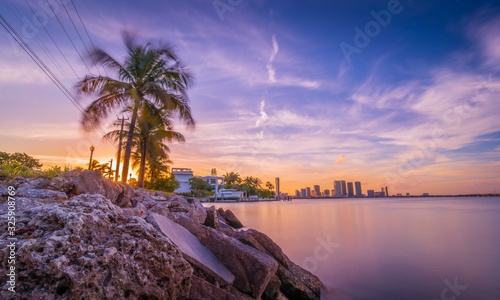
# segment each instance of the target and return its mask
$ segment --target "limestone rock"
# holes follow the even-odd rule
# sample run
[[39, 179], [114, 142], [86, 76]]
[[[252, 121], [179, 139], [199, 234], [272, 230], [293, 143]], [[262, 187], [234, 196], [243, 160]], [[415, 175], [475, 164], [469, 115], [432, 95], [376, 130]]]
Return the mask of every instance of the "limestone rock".
[[84, 194], [98, 194], [102, 195], [108, 199], [114, 204], [116, 204], [122, 207], [128, 207], [134, 192], [127, 186], [129, 185], [115, 183], [103, 177], [100, 171], [96, 170], [73, 170], [62, 174], [59, 179], [53, 179], [49, 185], [54, 186], [58, 186], [63, 190], [71, 189], [67, 192], [70, 196]]
[[270, 256], [238, 241], [237, 239], [227, 236], [221, 232], [211, 228], [198, 224], [189, 218], [180, 216], [178, 220], [179, 224], [186, 228], [207, 248], [235, 275], [234, 287], [243, 292], [257, 298], [261, 296], [265, 289], [270, 279], [275, 273], [278, 267], [278, 263]]
[[20, 187], [16, 192], [16, 197], [20, 197], [34, 199], [41, 201], [45, 203], [50, 203], [61, 202], [68, 199], [66, 193], [47, 189], [32, 189], [25, 187]]
[[194, 201], [188, 214], [188, 216], [192, 218], [195, 221], [201, 224], [203, 224], [205, 221], [207, 217], [207, 213], [205, 209], [202, 204], [198, 201]]
[[320, 299], [321, 290], [324, 286], [317, 276], [316, 276], [292, 262], [283, 252], [281, 248], [270, 238], [266, 235], [254, 229], [248, 229], [250, 230], [237, 232], [234, 236], [242, 242], [268, 254], [278, 261], [280, 265], [278, 269], [277, 275], [281, 282], [282, 282], [280, 290], [286, 296], [291, 299]]
[[225, 211], [223, 217], [227, 220], [228, 224], [234, 228], [238, 229], [243, 227], [243, 225], [240, 221], [234, 214], [231, 210], [229, 210], [229, 209]]
[[188, 299], [193, 300], [205, 300], [209, 299], [220, 300], [249, 300], [256, 299], [244, 294], [229, 286], [227, 289], [222, 289], [204, 280], [197, 276], [193, 275], [191, 279], [191, 288]]
[[235, 278], [233, 274], [205, 247], [186, 229], [165, 217], [158, 214], [153, 213], [146, 219], [151, 223], [155, 225], [160, 231], [176, 244], [189, 262], [200, 268], [218, 281], [225, 284], [225, 285], [232, 284]]
[[206, 213], [207, 215], [205, 220], [204, 225], [215, 229], [220, 229], [221, 226], [217, 215], [217, 211], [215, 207], [216, 206], [212, 206], [208, 208], [206, 208]]
[[[83, 194], [72, 198], [60, 204], [49, 204], [22, 208], [16, 207], [17, 227], [32, 231], [30, 236], [18, 236], [16, 269], [18, 285], [14, 299], [171, 299], [176, 299], [188, 296], [190, 289], [190, 278], [193, 270], [174, 244], [143, 219], [135, 217], [128, 218], [123, 215], [122, 209], [114, 205], [107, 199], [100, 195]], [[0, 268], [7, 270], [7, 233], [0, 235]], [[12, 299], [12, 293], [7, 290], [7, 285], [1, 285], [0, 290], [0, 299]], [[6, 213], [0, 216], [0, 227], [7, 228]], [[0, 272], [0, 281], [4, 283], [8, 280], [5, 272]], [[5, 203], [0, 203], [0, 210], [5, 211]]]

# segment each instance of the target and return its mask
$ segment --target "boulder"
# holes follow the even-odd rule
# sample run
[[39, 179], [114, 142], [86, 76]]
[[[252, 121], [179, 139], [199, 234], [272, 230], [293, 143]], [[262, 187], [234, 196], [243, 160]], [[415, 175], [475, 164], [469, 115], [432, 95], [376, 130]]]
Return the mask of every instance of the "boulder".
[[282, 283], [280, 289], [284, 295], [291, 299], [320, 299], [321, 290], [324, 286], [317, 276], [302, 268], [294, 263], [284, 254], [282, 250], [273, 240], [263, 233], [253, 229], [250, 229], [246, 231], [240, 231], [234, 234], [234, 237], [244, 243], [268, 254], [278, 261], [280, 265], [278, 269], [277, 276]]
[[146, 219], [177, 245], [184, 256], [191, 264], [201, 269], [219, 282], [229, 285], [233, 283], [235, 277], [223, 264], [186, 229], [165, 217], [158, 214], [152, 213]]
[[208, 282], [197, 276], [193, 275], [191, 278], [191, 288], [188, 299], [193, 300], [204, 300], [208, 299], [227, 300], [249, 300], [256, 299], [243, 294], [234, 288], [233, 287], [229, 287], [225, 289], [222, 289]]
[[[114, 205], [101, 195], [83, 194], [59, 204], [55, 203], [22, 208], [16, 207], [17, 227], [33, 231], [29, 237], [18, 236], [16, 262], [17, 283], [15, 299], [175, 299], [187, 297], [190, 291], [190, 280], [193, 270], [174, 244], [143, 219], [136, 217], [127, 218], [123, 214], [122, 209]], [[0, 235], [0, 267], [4, 270], [8, 269], [7, 232]], [[4, 284], [0, 287], [0, 299], [12, 299], [12, 292], [7, 290], [8, 285]], [[1, 214], [0, 219], [0, 227], [7, 228], [6, 214]], [[6, 272], [0, 272], [0, 280], [5, 283], [7, 279]], [[0, 209], [6, 211], [5, 203], [0, 203]]]
[[225, 213], [224, 209], [221, 207], [220, 206], [217, 210], [218, 214], [222, 217], [224, 217], [224, 213]]
[[66, 193], [47, 189], [31, 189], [27, 187], [20, 187], [16, 192], [16, 197], [21, 197], [25, 198], [34, 199], [41, 201], [45, 203], [51, 203], [60, 202], [64, 201], [68, 199]]
[[276, 271], [278, 267], [278, 263], [270, 256], [254, 248], [244, 244], [238, 240], [228, 236], [219, 231], [199, 224], [187, 217], [183, 216], [179, 216], [177, 222], [188, 230], [207, 248], [235, 275], [234, 286], [239, 290], [256, 298], [260, 297], [264, 291], [269, 281]]
[[72, 188], [67, 193], [71, 196], [83, 194], [98, 194], [102, 195], [108, 199], [114, 204], [124, 207], [128, 207], [133, 195], [133, 191], [128, 185], [121, 183], [115, 183], [103, 177], [100, 171], [96, 170], [73, 170], [62, 174], [59, 179], [53, 179], [49, 185], [59, 186], [61, 189], [66, 190], [70, 187]]
[[201, 224], [203, 224], [205, 222], [207, 215], [207, 213], [205, 209], [202, 204], [198, 201], [194, 201], [192, 205], [191, 203], [191, 208], [188, 214], [188, 216], [192, 218], [195, 221]]
[[238, 229], [243, 227], [243, 225], [240, 221], [234, 214], [231, 210], [230, 211], [229, 209], [225, 211], [223, 215], [226, 220], [227, 220], [228, 224], [234, 228]]
[[210, 206], [212, 207], [206, 208], [206, 218], [204, 224], [206, 226], [216, 229], [220, 229], [221, 226], [218, 218], [217, 213], [215, 206]]

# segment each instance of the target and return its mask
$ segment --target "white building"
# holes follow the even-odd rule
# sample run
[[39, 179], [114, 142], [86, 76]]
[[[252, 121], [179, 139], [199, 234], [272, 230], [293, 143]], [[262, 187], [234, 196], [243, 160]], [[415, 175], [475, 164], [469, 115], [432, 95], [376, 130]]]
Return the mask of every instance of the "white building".
[[194, 177], [193, 176], [193, 171], [189, 168], [172, 168], [172, 173], [175, 177], [178, 182], [179, 182], [179, 187], [173, 192], [176, 193], [188, 193], [191, 191], [190, 188], [190, 184], [189, 180]]
[[214, 189], [214, 191], [218, 191], [219, 190], [219, 186], [222, 186], [222, 189], [225, 183], [224, 181], [224, 177], [212, 176], [207, 176], [203, 177], [198, 177], [210, 184]]

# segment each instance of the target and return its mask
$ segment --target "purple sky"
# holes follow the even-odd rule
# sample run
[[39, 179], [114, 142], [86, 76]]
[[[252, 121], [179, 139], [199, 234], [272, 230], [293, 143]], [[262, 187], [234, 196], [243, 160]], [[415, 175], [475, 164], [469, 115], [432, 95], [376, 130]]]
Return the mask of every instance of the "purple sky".
[[[221, 174], [232, 171], [274, 182], [274, 177], [280, 176], [284, 192], [315, 184], [332, 190], [334, 180], [362, 181], [364, 191], [388, 185], [392, 193], [473, 193], [500, 192], [500, 80], [500, 6], [492, 1], [469, 1], [451, 6], [449, 1], [334, 1], [236, 1], [89, 1], [73, 0], [94, 44], [122, 60], [125, 52], [120, 32], [127, 29], [136, 32], [141, 41], [157, 40], [170, 43], [194, 73], [197, 81], [189, 93], [193, 113], [197, 123], [196, 130], [188, 130], [178, 122], [176, 129], [186, 136], [186, 144], [171, 145], [174, 167], [192, 167], [197, 175], [207, 175], [213, 167]], [[80, 112], [16, 44], [0, 26], [0, 104], [2, 108], [0, 151], [28, 153], [41, 159], [46, 165], [83, 165], [88, 161], [89, 145], [96, 146], [95, 158], [102, 162], [109, 161], [115, 154], [115, 148], [101, 139], [102, 133], [83, 134], [79, 126]], [[51, 0], [53, 11], [46, 6], [46, 0], [17, 1], [7, 0], [0, 3], [0, 12], [64, 84], [69, 89], [90, 71], [80, 58], [91, 45], [71, 0]], [[104, 72], [89, 65], [91, 73]], [[77, 50], [63, 31], [64, 26]], [[112, 128], [105, 124], [102, 131]]]

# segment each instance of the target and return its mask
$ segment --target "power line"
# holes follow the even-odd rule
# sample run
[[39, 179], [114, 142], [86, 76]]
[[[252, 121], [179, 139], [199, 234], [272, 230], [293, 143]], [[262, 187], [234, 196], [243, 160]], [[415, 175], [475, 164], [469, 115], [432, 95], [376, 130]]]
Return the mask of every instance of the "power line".
[[64, 32], [68, 38], [81, 59], [83, 63], [87, 69], [90, 74], [92, 74], [92, 73], [89, 68], [81, 54], [78, 50], [76, 46], [66, 30], [57, 14], [54, 10], [50, 3], [46, 0], [47, 5], [48, 5], [53, 13]]
[[[57, 68], [66, 79], [69, 83], [69, 77], [66, 73], [62, 68], [55, 58], [50, 52], [37, 35], [34, 36], [35, 41], [39, 46], [42, 50], [56, 66]], [[10, 0], [6, 0], [9, 5], [12, 11], [21, 19], [22, 19], [22, 15], [18, 9], [12, 4]]]
[[[82, 114], [86, 114], [82, 107], [76, 102], [72, 95], [60, 80], [54, 74], [46, 64], [40, 58], [33, 50], [20, 36], [16, 31], [4, 17], [0, 13], [0, 20], [4, 21], [0, 23], [4, 28], [30, 57], [38, 66], [49, 78], [59, 89], [82, 113]], [[92, 122], [92, 125], [103, 134], [105, 134], [98, 124]], [[112, 140], [108, 138], [108, 140], [116, 149], [117, 147]]]
[[65, 11], [69, 18], [77, 34], [85, 48], [94, 65], [95, 66], [98, 73], [102, 76], [102, 75], [97, 67], [97, 65], [87, 46], [79, 32], [75, 24], [64, 3], [65, 2], [61, 2]]
[[[48, 31], [45, 26], [42, 26], [44, 30], [47, 34], [66, 62], [73, 72], [75, 74], [76, 78], [80, 78], [74, 69], [72, 65], [71, 65], [66, 57], [60, 48], [55, 41], [52, 36]], [[25, 0], [25, 1], [30, 8], [34, 15], [35, 14], [36, 14], [35, 10], [33, 8], [29, 3], [27, 0]]]
[[[77, 8], [73, 0], [71, 0], [71, 2], [80, 21], [88, 38], [91, 44], [94, 51], [96, 51], [96, 48], [90, 35], [89, 34], [89, 33]], [[110, 77], [109, 76], [105, 68], [103, 66], [102, 68], [103, 70], [106, 75], [106, 76]], [[97, 69], [97, 66], [96, 67]]]

